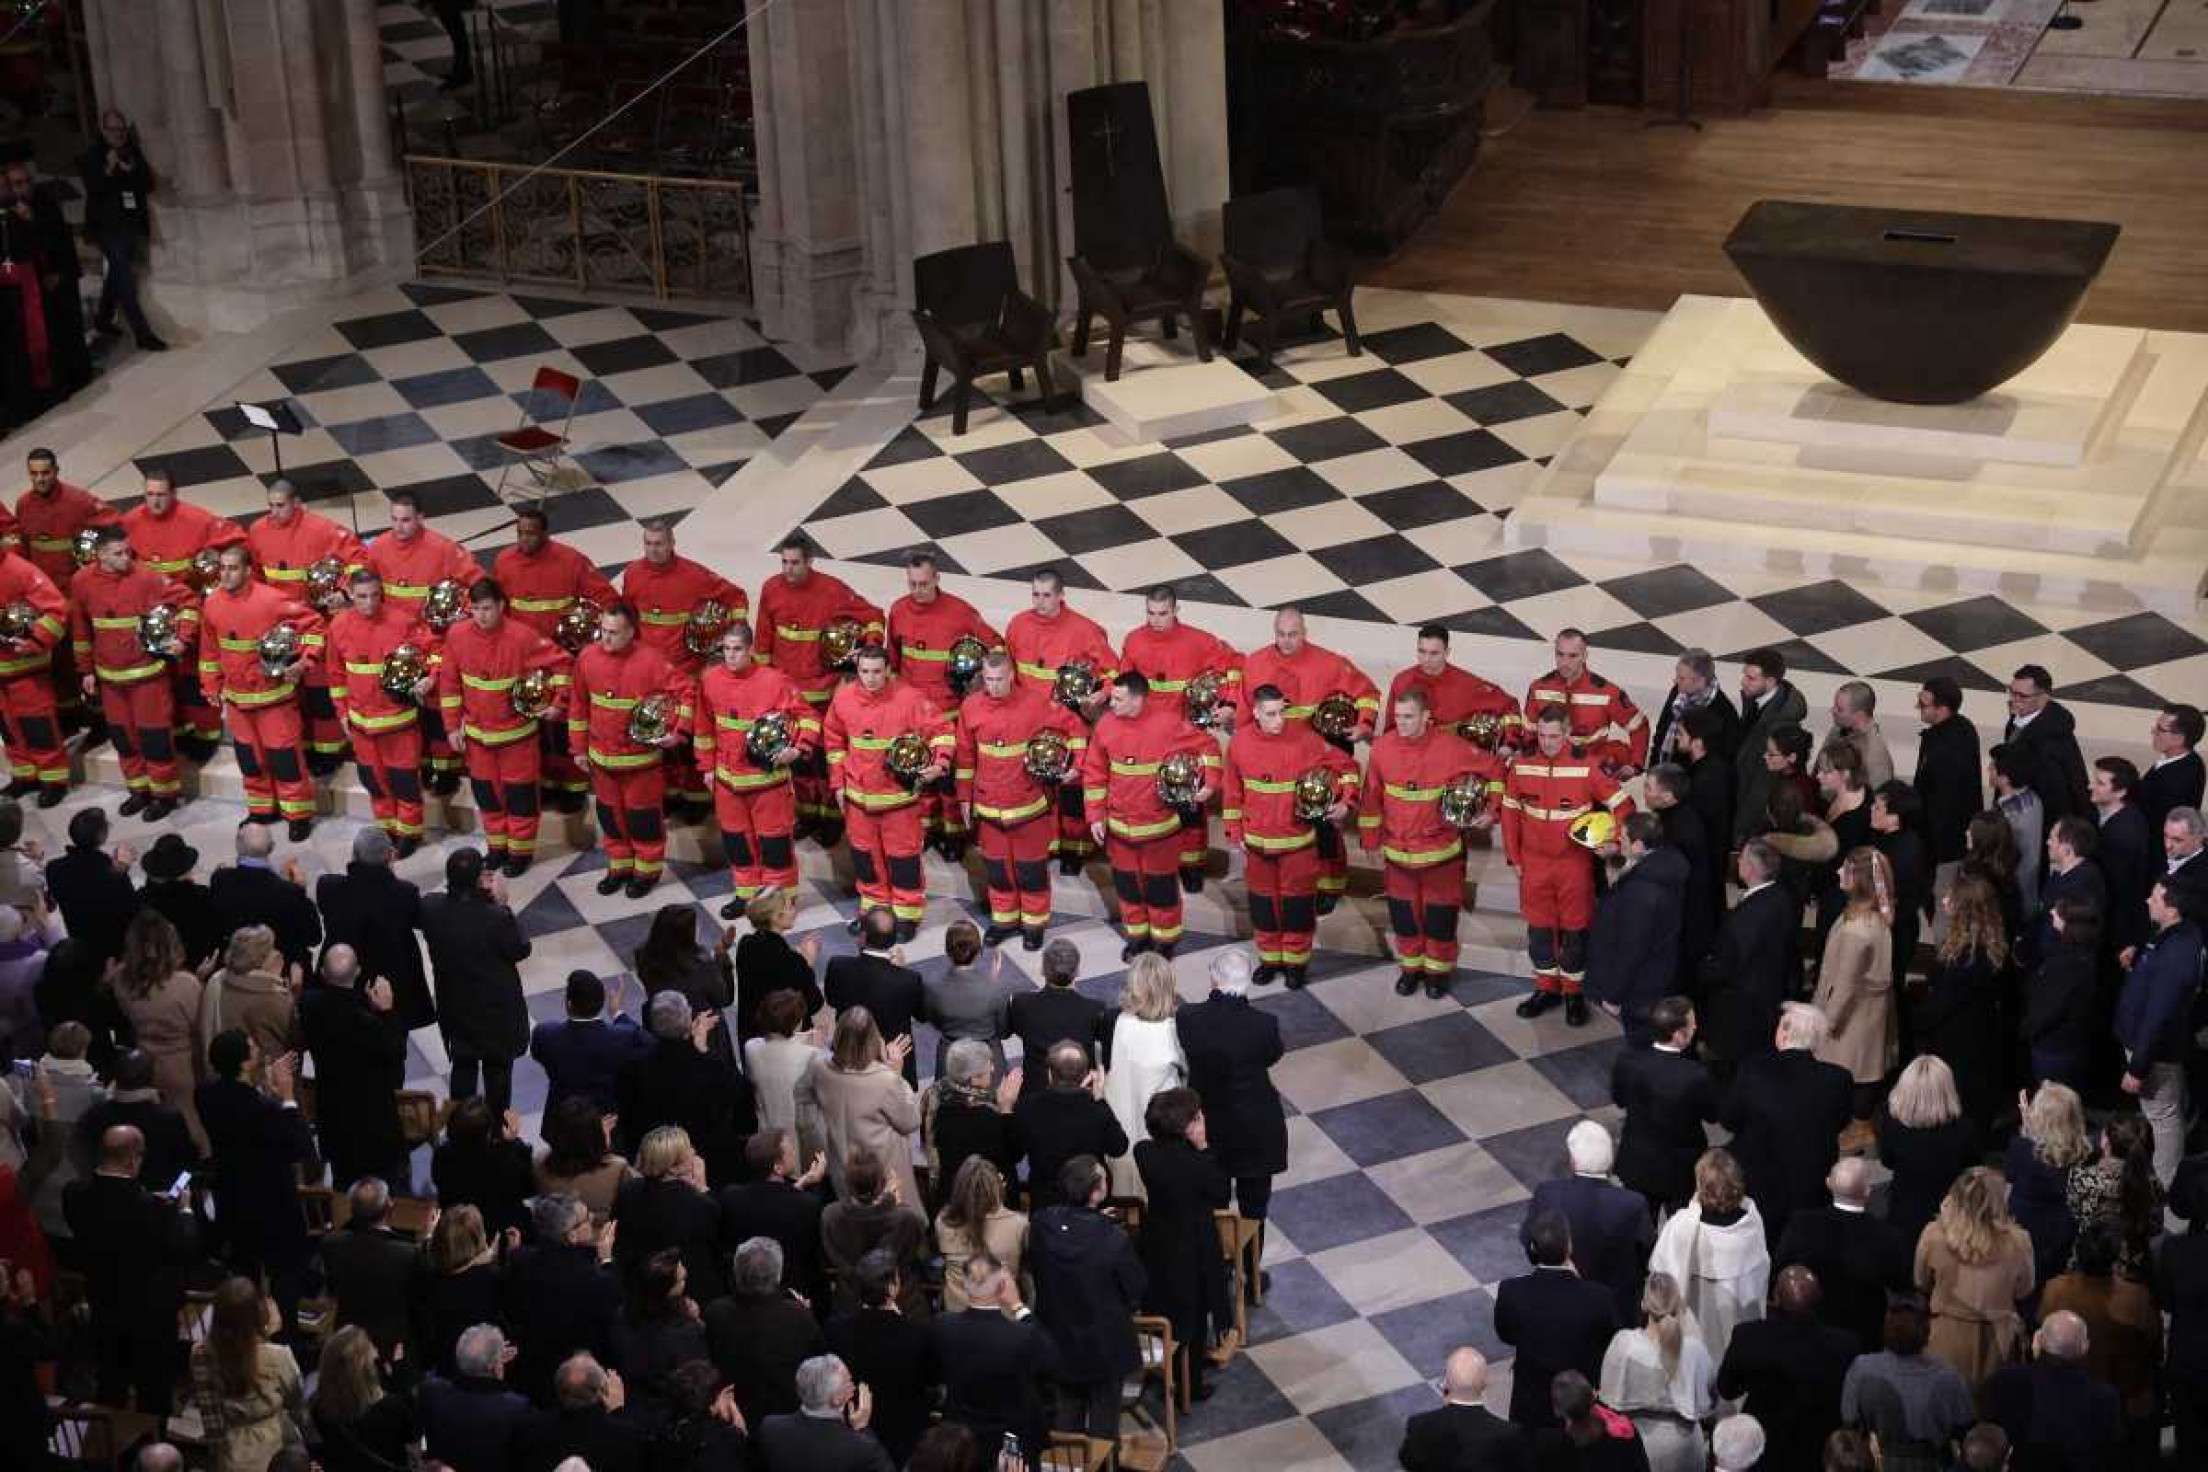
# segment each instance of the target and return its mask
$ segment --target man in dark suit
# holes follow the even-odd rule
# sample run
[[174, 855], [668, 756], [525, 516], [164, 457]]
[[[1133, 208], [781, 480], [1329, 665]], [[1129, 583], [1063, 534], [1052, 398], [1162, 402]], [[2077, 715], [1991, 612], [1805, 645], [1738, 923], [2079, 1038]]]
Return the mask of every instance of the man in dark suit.
[[1915, 701], [1922, 728], [1913, 785], [1923, 803], [1925, 836], [1935, 870], [1963, 859], [1968, 821], [1985, 807], [1979, 735], [1974, 724], [1958, 717], [1963, 698], [1959, 683], [1943, 674], [1923, 682]]
[[1017, 1281], [993, 1255], [981, 1250], [968, 1258], [963, 1268], [967, 1307], [935, 1317], [929, 1325], [935, 1360], [944, 1378], [943, 1420], [968, 1427], [981, 1447], [998, 1447], [1007, 1433], [1018, 1435], [1026, 1448], [1047, 1446], [1049, 1418], [1049, 1383], [1059, 1372], [1055, 1345], [1020, 1299]]
[[1818, 1466], [1826, 1437], [1840, 1425], [1840, 1395], [1849, 1364], [1866, 1349], [1848, 1331], [1820, 1322], [1816, 1315], [1822, 1291], [1813, 1271], [1797, 1263], [1780, 1270], [1773, 1280], [1770, 1316], [1737, 1324], [1718, 1372], [1717, 1393], [1723, 1400], [1745, 1400], [1744, 1410], [1758, 1419], [1767, 1437], [1765, 1465], [1781, 1468]]
[[[1821, 1011], [1804, 1003], [1787, 1003], [1773, 1034], [1774, 1049], [1757, 1054], [1740, 1068], [1719, 1116], [1732, 1135], [1730, 1145], [1765, 1225], [1767, 1242], [1778, 1242], [1792, 1212], [1823, 1205], [1827, 1178], [1838, 1156], [1837, 1136], [1852, 1118], [1853, 1080], [1847, 1070], [1816, 1058], [1814, 1050], [1824, 1039], [1828, 1024]], [[1875, 1321], [1866, 1345], [1879, 1344]]]
[[355, 834], [350, 861], [342, 874], [325, 874], [316, 881], [315, 900], [323, 918], [327, 945], [350, 944], [366, 974], [390, 982], [397, 1016], [408, 1031], [437, 1021], [418, 935], [423, 920], [419, 887], [396, 876], [393, 867], [397, 855], [390, 836], [372, 825]]
[[1799, 1264], [1810, 1269], [1822, 1292], [1817, 1312], [1824, 1323], [1852, 1334], [1864, 1354], [1884, 1345], [1884, 1319], [1889, 1293], [1909, 1292], [1914, 1245], [1900, 1228], [1868, 1213], [1869, 1169], [1859, 1156], [1839, 1159], [1831, 1169], [1829, 1205], [1794, 1210], [1772, 1258], [1775, 1270]]
[[124, 845], [111, 855], [104, 847], [110, 835], [110, 822], [105, 809], [87, 806], [72, 815], [68, 825], [69, 847], [45, 866], [46, 885], [70, 935], [80, 940], [102, 961], [121, 955], [125, 930], [142, 903], [129, 878], [130, 850]]
[[785, 1288], [785, 1266], [781, 1247], [771, 1239], [757, 1236], [738, 1245], [732, 1259], [732, 1294], [707, 1306], [704, 1317], [710, 1354], [714, 1364], [732, 1385], [747, 1425], [758, 1427], [765, 1418], [798, 1410], [795, 1381], [801, 1363], [823, 1352], [826, 1340], [805, 1301]]
[[395, 1009], [394, 989], [386, 978], [364, 978], [353, 947], [340, 943], [326, 948], [321, 966], [323, 985], [306, 990], [297, 1001], [300, 1032], [315, 1069], [318, 1133], [337, 1190], [372, 1175], [411, 1193], [411, 1165], [395, 1098], [404, 1086], [408, 1053], [407, 1032]]
[[1615, 1150], [1608, 1129], [1594, 1120], [1581, 1120], [1567, 1135], [1566, 1146], [1573, 1174], [1563, 1179], [1539, 1182], [1534, 1189], [1520, 1233], [1521, 1247], [1531, 1251], [1531, 1224], [1547, 1212], [1562, 1212], [1570, 1227], [1573, 1266], [1582, 1279], [1607, 1285], [1613, 1292], [1621, 1325], [1637, 1322], [1646, 1261], [1654, 1243], [1653, 1217], [1647, 1200], [1638, 1192], [1609, 1182]]
[[873, 1394], [873, 1432], [898, 1466], [904, 1465], [928, 1424], [934, 1389], [942, 1377], [928, 1327], [905, 1317], [898, 1305], [901, 1286], [898, 1262], [890, 1249], [878, 1248], [864, 1255], [857, 1264], [858, 1309], [834, 1315], [825, 1327], [828, 1347]]
[[1741, 684], [1742, 733], [1733, 761], [1735, 775], [1733, 837], [1737, 844], [1761, 827], [1774, 775], [1765, 763], [1765, 749], [1772, 733], [1784, 726], [1801, 726], [1806, 719], [1807, 703], [1798, 689], [1785, 679], [1785, 657], [1775, 649], [1761, 648], [1744, 656]]
[[[267, 1275], [283, 1324], [295, 1323], [297, 1302], [303, 1294], [311, 1250], [298, 1200], [301, 1167], [312, 1164], [320, 1173], [312, 1133], [296, 1106], [295, 1064], [289, 1056], [264, 1061], [246, 1032], [234, 1028], [217, 1035], [207, 1046], [213, 1078], [197, 1088], [194, 1104], [209, 1142], [216, 1213], [224, 1228], [226, 1263], [242, 1276]], [[265, 1077], [266, 1095], [253, 1081]]]
[[[610, 1007], [606, 986], [594, 973], [576, 969], [566, 978], [564, 1019], [535, 1024], [528, 1051], [544, 1070], [548, 1081], [544, 1112], [547, 1118], [563, 1099], [578, 1095], [589, 1097], [604, 1112], [617, 1109], [616, 1079], [624, 1066], [652, 1051], [653, 1040], [632, 1018], [620, 1013], [618, 993]], [[622, 979], [616, 976], [617, 994]]]
[[454, 1468], [467, 1468], [474, 1472], [518, 1472], [519, 1438], [537, 1421], [537, 1413], [526, 1398], [504, 1383], [509, 1343], [497, 1325], [479, 1324], [462, 1331], [454, 1349], [454, 1373], [449, 1379], [436, 1373], [425, 1378], [419, 1395], [421, 1420], [428, 1458]]
[[1097, 1156], [1079, 1156], [1066, 1163], [1059, 1176], [1060, 1202], [1032, 1214], [1029, 1259], [1037, 1288], [1038, 1312], [1059, 1356], [1057, 1427], [1110, 1441], [1117, 1437], [1121, 1380], [1139, 1367], [1142, 1358], [1132, 1321], [1147, 1292], [1147, 1275], [1124, 1228], [1100, 1213], [1108, 1188], [1108, 1174]]
[[1781, 1006], [1798, 995], [1801, 983], [1801, 908], [1794, 894], [1781, 880], [1782, 859], [1766, 841], [1753, 838], [1742, 846], [1736, 865], [1743, 896], [1721, 923], [1705, 970], [1710, 1026], [1707, 1041], [1723, 1075], [1729, 1075], [1751, 1058], [1770, 1049]]
[[1484, 1356], [1472, 1347], [1461, 1347], [1449, 1354], [1442, 1383], [1443, 1406], [1416, 1414], [1408, 1419], [1397, 1459], [1404, 1472], [1531, 1472], [1535, 1465], [1530, 1437], [1523, 1427], [1493, 1416], [1482, 1404], [1489, 1370]]
[[1188, 1067], [1188, 1083], [1204, 1101], [1209, 1142], [1214, 1156], [1233, 1182], [1235, 1208], [1242, 1217], [1260, 1223], [1260, 1245], [1274, 1177], [1288, 1168], [1285, 1113], [1268, 1071], [1285, 1056], [1278, 1018], [1253, 1006], [1247, 996], [1253, 969], [1248, 953], [1237, 948], [1220, 953], [1209, 966], [1211, 993], [1204, 1002], [1180, 1007], [1175, 1026]]
[[1706, 748], [1729, 764], [1740, 740], [1741, 720], [1738, 710], [1718, 684], [1714, 660], [1706, 649], [1688, 648], [1677, 656], [1673, 688], [1666, 693], [1655, 724], [1649, 751], [1650, 766], [1673, 762], [1684, 766], [1689, 759], [1680, 742], [1680, 725], [1687, 713], [1705, 709], [1711, 712], [1715, 727], [1706, 737]]
[[2122, 1464], [2123, 1416], [2117, 1390], [2090, 1375], [2086, 1362], [2089, 1346], [2088, 1324], [2078, 1314], [2066, 1310], [2050, 1313], [2033, 1336], [2031, 1361], [1998, 1368], [1982, 1389], [1981, 1402], [1987, 1419], [2007, 1432], [2018, 1465], [2064, 1472], [2095, 1472]]
[[102, 1133], [95, 1173], [64, 1188], [63, 1208], [90, 1303], [100, 1402], [117, 1406], [133, 1390], [139, 1412], [163, 1417], [171, 1410], [181, 1359], [176, 1329], [188, 1269], [197, 1257], [197, 1237], [188, 1201], [148, 1191], [138, 1183], [145, 1145], [136, 1128], [116, 1124]]
[[558, 1193], [534, 1199], [531, 1210], [535, 1240], [509, 1257], [504, 1281], [505, 1319], [516, 1352], [511, 1379], [515, 1387], [541, 1404], [550, 1398], [555, 1368], [578, 1351], [610, 1358], [623, 1303], [619, 1281], [610, 1268], [611, 1240], [592, 1227], [588, 1207], [573, 1195]]
[[402, 1350], [410, 1363], [421, 1363], [413, 1310], [425, 1299], [424, 1264], [417, 1242], [398, 1234], [388, 1224], [391, 1197], [387, 1184], [376, 1177], [363, 1177], [348, 1192], [349, 1216], [345, 1224], [325, 1235], [319, 1248], [325, 1277], [335, 1304], [337, 1326], [359, 1325], [375, 1341], [380, 1359], [393, 1364]]
[[738, 1178], [743, 1141], [756, 1126], [756, 1105], [749, 1083], [736, 1069], [727, 1052], [713, 1044], [717, 1012], [694, 1012], [681, 991], [667, 990], [652, 996], [645, 1009], [645, 1030], [655, 1039], [652, 1050], [624, 1065], [616, 1077], [619, 1134], [623, 1149], [633, 1159], [644, 1137], [653, 1129], [672, 1124], [683, 1127], [707, 1163], [709, 1179], [716, 1187]]
[[2154, 1281], [2155, 1302], [2166, 1307], [2170, 1315], [2164, 1371], [2167, 1400], [2175, 1412], [2180, 1466], [2208, 1465], [2208, 1157], [2196, 1156], [2183, 1163], [2172, 1184], [2168, 1209], [2189, 1222], [2189, 1232], [2164, 1236], [2157, 1253]]
[[2061, 817], [2089, 810], [2088, 785], [2082, 753], [2077, 742], [2075, 716], [2052, 696], [2053, 678], [2043, 666], [2028, 663], [2015, 670], [2008, 687], [2009, 716], [2004, 726], [2002, 743], [2017, 745], [2029, 755], [2032, 771], [2031, 787], [2040, 797], [2045, 820], [2050, 824]]
[[799, 1410], [765, 1417], [758, 1425], [758, 1453], [762, 1472], [895, 1472], [895, 1464], [870, 1428], [874, 1410], [869, 1387], [856, 1383], [848, 1367], [833, 1354], [811, 1356], [798, 1367], [795, 1379]]
[[824, 1154], [801, 1169], [796, 1136], [791, 1130], [765, 1129], [749, 1137], [744, 1146], [747, 1179], [719, 1191], [719, 1241], [724, 1254], [733, 1254], [742, 1243], [757, 1236], [774, 1240], [783, 1252], [783, 1287], [814, 1301], [827, 1302], [820, 1227], [823, 1203], [816, 1189], [827, 1168]]
[[1675, 851], [1685, 860], [1687, 875], [1678, 926], [1677, 964], [1672, 989], [1700, 998], [1702, 987], [1701, 963], [1708, 954], [1725, 910], [1725, 838], [1712, 839], [1701, 812], [1691, 802], [1691, 780], [1685, 768], [1667, 763], [1650, 769], [1644, 787], [1648, 806], [1661, 824], [1663, 846]]
[[1735, 846], [1735, 771], [1731, 750], [1719, 751], [1719, 743], [1725, 739], [1737, 739], [1737, 730], [1729, 731], [1716, 709], [1691, 710], [1679, 721], [1679, 762], [1688, 776], [1687, 802], [1699, 815], [1714, 860], [1723, 870], [1722, 858]]
[[1557, 1372], [1574, 1369], [1596, 1381], [1611, 1336], [1621, 1326], [1610, 1287], [1580, 1278], [1570, 1265], [1572, 1247], [1569, 1223], [1561, 1212], [1547, 1212], [1527, 1224], [1532, 1272], [1506, 1280], [1498, 1288], [1493, 1321], [1498, 1338], [1516, 1349], [1509, 1421], [1530, 1431], [1556, 1425], [1549, 1385]]
[[2157, 831], [2172, 807], [2201, 807], [2204, 793], [2204, 763], [2196, 749], [2203, 737], [2204, 719], [2201, 709], [2189, 704], [2165, 705], [2155, 718], [2150, 739], [2157, 759], [2141, 777], [2137, 801], [2152, 831]]
[[2039, 887], [2039, 906], [2028, 927], [2016, 964], [2028, 970], [2047, 957], [2058, 942], [2052, 915], [2056, 905], [2065, 899], [2088, 903], [2100, 914], [2108, 914], [2109, 895], [2105, 878], [2096, 859], [2098, 830], [2091, 818], [2075, 814], [2052, 822], [2045, 837], [2046, 861]]
[[150, 1190], [166, 1191], [181, 1173], [196, 1168], [201, 1155], [181, 1111], [162, 1102], [156, 1083], [153, 1058], [142, 1049], [132, 1048], [117, 1056], [114, 1079], [106, 1099], [93, 1105], [76, 1123], [76, 1136], [81, 1159], [97, 1159], [101, 1139], [110, 1128], [126, 1125], [138, 1131], [142, 1144], [138, 1181]]
[[[864, 1006], [870, 1012], [885, 1043], [899, 1036], [910, 1036], [926, 999], [921, 975], [904, 965], [896, 946], [897, 921], [890, 910], [876, 906], [859, 917], [861, 949], [856, 956], [838, 956], [827, 962], [823, 990], [827, 1002], [839, 1015], [852, 1006]], [[910, 1053], [903, 1064], [906, 1081], [917, 1086], [916, 1060]]]
[[323, 934], [321, 916], [305, 888], [296, 860], [286, 859], [280, 871], [272, 860], [274, 840], [272, 827], [250, 820], [240, 823], [235, 839], [236, 863], [215, 869], [208, 890], [224, 936], [250, 925], [267, 925], [274, 933], [286, 966], [310, 969]]
[[2094, 762], [2090, 792], [2098, 824], [2096, 855], [2106, 882], [2108, 903], [2105, 937], [2110, 955], [2138, 946], [2148, 935], [2144, 901], [2154, 878], [2163, 866], [2157, 834], [2137, 800], [2141, 779], [2135, 764], [2121, 757], [2101, 757]]
[[2171, 1178], [2180, 1162], [2185, 1131], [2183, 1106], [2192, 1012], [2200, 987], [2203, 946], [2199, 918], [2208, 905], [2208, 893], [2165, 876], [2150, 891], [2146, 909], [2154, 935], [2136, 952], [2119, 993], [2112, 1023], [2126, 1060], [2119, 1087], [2136, 1098], [2153, 1131], [2155, 1169], [2159, 1178]]
[[1011, 1136], [1014, 1149], [1026, 1160], [1031, 1204], [1035, 1208], [1057, 1203], [1057, 1175], [1066, 1162], [1081, 1155], [1105, 1159], [1126, 1153], [1130, 1144], [1114, 1112], [1096, 1093], [1100, 1077], [1079, 1045], [1062, 1041], [1051, 1048], [1048, 1057], [1049, 1088], [1021, 1099], [1014, 1108]]
[[1718, 1096], [1705, 1066], [1689, 1054], [1697, 1026], [1692, 1004], [1682, 996], [1666, 996], [1650, 1010], [1649, 1029], [1654, 1039], [1645, 1047], [1628, 1046], [1614, 1062], [1610, 1089], [1614, 1100], [1625, 1112], [1617, 1160], [1618, 1178], [1656, 1208], [1678, 1208], [1693, 1194], [1695, 1163], [1708, 1145], [1706, 1124], [1719, 1118]]
[[1597, 909], [1587, 949], [1585, 991], [1607, 1014], [1621, 1021], [1629, 1049], [1645, 1045], [1653, 1035], [1651, 1011], [1676, 988], [1683, 911], [1689, 907], [1689, 862], [1681, 851], [1663, 843], [1663, 826], [1656, 813], [1638, 812], [1625, 819], [1619, 839], [1624, 866], [1614, 873]]
[[476, 1095], [478, 1079], [495, 1115], [511, 1106], [513, 1062], [527, 1047], [529, 1019], [518, 966], [533, 949], [507, 902], [503, 876], [486, 872], [483, 851], [460, 847], [446, 857], [446, 890], [422, 900], [422, 923], [433, 967], [440, 1026], [451, 1058], [451, 1095], [455, 1100]]
[[1062, 939], [1049, 942], [1041, 953], [1042, 989], [1015, 994], [1008, 1005], [1008, 1029], [1022, 1046], [1022, 1098], [1047, 1086], [1047, 1071], [1042, 1065], [1051, 1045], [1062, 1040], [1077, 1042], [1097, 1060], [1110, 1023], [1104, 1003], [1075, 991], [1081, 953], [1073, 943]]
[[594, 1472], [642, 1472], [647, 1467], [652, 1440], [650, 1425], [627, 1410], [625, 1385], [618, 1373], [604, 1367], [595, 1356], [581, 1351], [562, 1361], [554, 1375], [552, 1413], [528, 1423], [518, 1434], [519, 1461], [524, 1469], [553, 1468], [570, 1458], [578, 1458]]

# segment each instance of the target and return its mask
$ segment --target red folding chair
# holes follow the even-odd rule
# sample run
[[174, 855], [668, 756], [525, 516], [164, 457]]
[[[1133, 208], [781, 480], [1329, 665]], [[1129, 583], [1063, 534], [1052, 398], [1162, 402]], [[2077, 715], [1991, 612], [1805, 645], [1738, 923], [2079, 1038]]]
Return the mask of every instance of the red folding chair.
[[[548, 367], [540, 367], [533, 378], [529, 403], [524, 406], [517, 429], [498, 435], [496, 441], [506, 456], [496, 493], [502, 498], [507, 478], [516, 462], [527, 468], [541, 493], [553, 487], [562, 455], [570, 445], [568, 436], [580, 394], [581, 381], [573, 375]], [[532, 409], [542, 408], [545, 394], [565, 403], [557, 433], [543, 423], [556, 415], [536, 414], [537, 422], [532, 422]]]

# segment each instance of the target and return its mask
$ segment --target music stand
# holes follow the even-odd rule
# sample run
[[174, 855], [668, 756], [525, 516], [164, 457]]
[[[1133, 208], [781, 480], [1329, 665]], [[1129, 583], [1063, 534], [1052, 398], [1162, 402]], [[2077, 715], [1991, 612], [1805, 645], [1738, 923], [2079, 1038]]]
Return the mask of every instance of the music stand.
[[275, 463], [275, 473], [280, 477], [283, 472], [281, 460], [281, 437], [286, 434], [299, 435], [304, 431], [289, 400], [275, 400], [262, 404], [237, 400], [235, 406], [249, 426], [269, 431]]

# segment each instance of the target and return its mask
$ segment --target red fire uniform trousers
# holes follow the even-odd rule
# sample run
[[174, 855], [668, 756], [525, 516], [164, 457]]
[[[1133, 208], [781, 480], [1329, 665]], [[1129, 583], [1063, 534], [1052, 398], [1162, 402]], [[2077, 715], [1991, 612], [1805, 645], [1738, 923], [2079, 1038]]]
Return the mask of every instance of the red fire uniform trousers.
[[1320, 822], [1316, 827], [1319, 866], [1316, 884], [1317, 892], [1325, 909], [1330, 911], [1346, 893], [1348, 882], [1347, 844], [1339, 828], [1333, 822]]
[[467, 740], [462, 752], [474, 800], [483, 822], [490, 855], [532, 858], [537, 842], [541, 807], [539, 793], [542, 765], [538, 743], [531, 735], [496, 744], [479, 739]]
[[421, 839], [425, 833], [421, 779], [422, 739], [419, 723], [411, 723], [380, 732], [354, 730], [351, 747], [360, 781], [370, 796], [373, 815], [377, 825], [395, 838]]
[[1528, 942], [1537, 990], [1570, 996], [1579, 994], [1583, 980], [1586, 936], [1594, 914], [1595, 875], [1593, 859], [1576, 853], [1556, 858], [1536, 858], [1522, 865], [1520, 876], [1520, 905], [1528, 927]]
[[925, 905], [924, 877], [921, 853], [925, 837], [922, 806], [917, 802], [877, 813], [852, 802], [844, 808], [846, 831], [863, 909], [887, 906], [898, 921], [916, 924], [923, 918]]
[[1316, 925], [1316, 895], [1321, 863], [1315, 844], [1272, 855], [1252, 846], [1246, 850], [1246, 890], [1259, 962], [1278, 967], [1305, 967], [1310, 963]]
[[172, 688], [166, 675], [128, 683], [99, 682], [102, 713], [131, 791], [157, 798], [178, 798], [182, 792], [173, 728], [175, 712]]
[[1046, 930], [1052, 911], [1052, 890], [1049, 865], [1055, 826], [1048, 812], [1007, 828], [987, 819], [978, 819], [975, 826], [976, 841], [981, 853], [992, 925], [1000, 926], [1018, 925], [1035, 934]]
[[921, 792], [921, 804], [924, 810], [926, 831], [931, 839], [939, 836], [952, 839], [968, 838], [972, 835], [966, 825], [963, 807], [956, 799], [953, 778], [946, 777]]
[[1152, 839], [1135, 841], [1107, 832], [1106, 852], [1121, 913], [1122, 929], [1130, 941], [1146, 939], [1163, 948], [1177, 943], [1183, 932], [1182, 902], [1178, 871], [1181, 836], [1177, 829]]
[[713, 795], [692, 751], [686, 746], [669, 752], [665, 762], [667, 790], [670, 799], [707, 806], [713, 801]]
[[1392, 863], [1385, 864], [1385, 887], [1399, 964], [1405, 972], [1423, 972], [1427, 977], [1445, 979], [1454, 971], [1458, 950], [1458, 921], [1463, 895], [1464, 860], [1460, 857], [1416, 869]]
[[548, 721], [543, 727], [543, 738], [540, 743], [540, 786], [548, 793], [554, 792], [567, 796], [587, 795], [592, 788], [587, 774], [566, 749], [564, 728]]
[[767, 889], [795, 890], [798, 883], [793, 834], [796, 812], [794, 788], [789, 781], [740, 792], [717, 780], [714, 786], [714, 807], [737, 898], [748, 900]]
[[[305, 730], [305, 742], [311, 771], [323, 775], [334, 773], [347, 754], [349, 733], [337, 712], [326, 680], [311, 677], [301, 682], [300, 703]], [[421, 734], [417, 726], [415, 733], [417, 768], [420, 761]]]
[[287, 820], [311, 819], [315, 814], [316, 796], [305, 764], [301, 716], [297, 702], [288, 699], [257, 707], [228, 704], [227, 720], [245, 790], [249, 815], [281, 814]]
[[175, 715], [175, 732], [179, 740], [196, 743], [195, 758], [203, 760], [219, 746], [223, 733], [221, 713], [207, 701], [196, 675], [185, 662], [180, 662], [171, 677], [176, 681], [173, 696]]
[[0, 728], [4, 728], [12, 779], [67, 787], [71, 775], [61, 738], [58, 710], [49, 669], [40, 669], [0, 681]]
[[1083, 861], [1095, 856], [1097, 850], [1086, 814], [1083, 790], [1078, 779], [1066, 781], [1059, 786], [1057, 799], [1058, 817], [1057, 855], [1063, 860]]
[[666, 785], [663, 766], [656, 762], [645, 766], [610, 770], [593, 763], [590, 771], [599, 827], [611, 874], [656, 880], [665, 865], [666, 840], [663, 813]]

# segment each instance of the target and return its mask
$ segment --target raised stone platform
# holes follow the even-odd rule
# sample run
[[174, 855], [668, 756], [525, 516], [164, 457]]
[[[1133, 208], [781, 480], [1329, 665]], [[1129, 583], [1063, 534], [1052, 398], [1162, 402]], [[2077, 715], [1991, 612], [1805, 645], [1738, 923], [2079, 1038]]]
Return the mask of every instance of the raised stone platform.
[[1122, 371], [1118, 381], [1105, 381], [1103, 341], [1093, 338], [1086, 357], [1060, 351], [1051, 355], [1054, 371], [1062, 381], [1076, 382], [1083, 402], [1132, 442], [1151, 443], [1253, 423], [1281, 412], [1273, 392], [1215, 350], [1210, 363], [1199, 363], [1188, 335], [1171, 340], [1130, 336], [1124, 344]]

